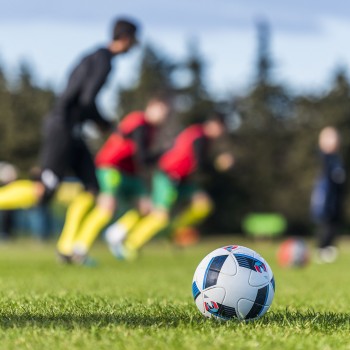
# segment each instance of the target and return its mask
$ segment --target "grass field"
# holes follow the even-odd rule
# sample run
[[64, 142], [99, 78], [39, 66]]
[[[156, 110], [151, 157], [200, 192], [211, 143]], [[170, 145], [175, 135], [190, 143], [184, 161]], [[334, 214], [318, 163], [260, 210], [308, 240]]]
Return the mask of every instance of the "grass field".
[[[180, 251], [162, 242], [152, 244], [146, 248], [140, 260], [132, 263], [117, 262], [113, 259], [102, 244], [98, 245], [93, 252], [99, 263], [98, 267], [60, 266], [55, 262], [52, 245], [40, 245], [27, 241], [0, 245], [0, 349], [192, 349], [350, 349], [350, 242], [342, 241], [340, 259], [333, 265], [320, 265], [312, 264], [301, 270], [283, 270], [277, 267], [275, 260], [277, 245], [265, 242], [259, 243], [248, 242], [236, 237], [227, 237], [205, 242], [191, 249]], [[259, 321], [248, 323], [230, 322], [224, 323], [203, 319], [196, 308], [191, 295], [192, 276], [198, 263], [208, 252], [220, 246], [232, 243], [246, 245], [260, 252], [270, 263], [276, 277], [276, 296], [270, 311]]]

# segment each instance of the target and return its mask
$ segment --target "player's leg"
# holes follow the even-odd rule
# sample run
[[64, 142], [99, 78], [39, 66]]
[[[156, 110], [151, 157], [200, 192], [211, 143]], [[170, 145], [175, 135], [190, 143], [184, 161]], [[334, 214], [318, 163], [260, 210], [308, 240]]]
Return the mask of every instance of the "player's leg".
[[185, 198], [189, 198], [186, 196], [192, 191], [194, 191], [190, 197], [190, 204], [185, 207], [179, 214], [175, 216], [170, 226], [170, 230], [172, 238], [177, 245], [183, 247], [187, 246], [192, 245], [198, 242], [199, 238], [199, 233], [194, 227], [198, 225], [202, 222], [208, 217], [212, 210], [213, 205], [210, 199], [206, 193], [201, 191], [196, 190], [192, 185], [187, 185], [188, 188], [184, 196]]
[[11, 183], [0, 188], [0, 210], [26, 209], [34, 206], [39, 203], [41, 196], [43, 192], [43, 187], [41, 183], [36, 182], [29, 180], [18, 180]]
[[57, 249], [59, 256], [67, 257], [67, 259], [70, 259], [73, 253], [73, 245], [81, 224], [85, 217], [94, 205], [96, 196], [98, 192], [98, 185], [95, 173], [95, 168], [91, 154], [82, 140], [76, 139], [71, 142], [69, 151], [69, 160], [70, 166], [78, 177], [83, 182], [85, 190], [76, 196], [69, 206], [67, 210], [64, 226], [61, 234], [57, 243]]
[[124, 214], [114, 223], [107, 228], [106, 233], [106, 240], [109, 247], [112, 252], [115, 250], [112, 248], [118, 245], [126, 238], [128, 232], [134, 227], [141, 217], [137, 209], [130, 209]]
[[79, 262], [83, 261], [87, 255], [93, 244], [104, 228], [106, 227], [113, 217], [116, 205], [114, 197], [107, 194], [99, 194], [97, 199], [96, 204], [91, 211], [83, 220], [79, 228], [76, 236], [73, 243], [73, 254], [76, 261]]
[[143, 218], [130, 233], [127, 238], [124, 245], [131, 257], [144, 245], [169, 224], [169, 212], [177, 197], [177, 184], [165, 174], [161, 172], [156, 172], [153, 177], [152, 201], [154, 208], [151, 213]]
[[209, 196], [203, 191], [196, 191], [191, 197], [190, 204], [180, 213], [175, 217], [171, 225], [172, 229], [176, 230], [181, 228], [195, 226], [201, 223], [205, 219], [209, 216], [213, 209], [213, 205], [211, 200]]
[[114, 256], [118, 257], [119, 247], [126, 238], [128, 233], [130, 232], [143, 217], [150, 213], [152, 204], [147, 189], [143, 180], [138, 176], [132, 176], [123, 174], [123, 184], [117, 194], [118, 198], [127, 197], [129, 204], [131, 200], [133, 207], [124, 213], [114, 224], [110, 225], [106, 231], [106, 241], [111, 252]]
[[98, 196], [96, 204], [91, 211], [83, 220], [79, 228], [73, 243], [74, 254], [77, 259], [85, 257], [96, 239], [109, 222], [112, 220], [116, 207], [116, 196], [115, 194], [122, 181], [121, 174], [116, 169], [110, 168], [101, 168], [96, 171], [100, 186], [100, 192]]
[[60, 255], [68, 257], [71, 257], [73, 253], [73, 244], [81, 223], [84, 218], [91, 209], [93, 207], [95, 198], [93, 194], [87, 191], [83, 191], [77, 195], [68, 207], [66, 215], [63, 229], [57, 243], [57, 250]]
[[334, 244], [336, 238], [338, 225], [334, 222], [324, 221], [319, 226], [319, 233], [318, 231], [319, 237], [318, 248], [317, 255], [318, 253], [317, 260], [320, 262], [324, 262], [329, 263], [335, 261], [338, 255], [338, 250]]

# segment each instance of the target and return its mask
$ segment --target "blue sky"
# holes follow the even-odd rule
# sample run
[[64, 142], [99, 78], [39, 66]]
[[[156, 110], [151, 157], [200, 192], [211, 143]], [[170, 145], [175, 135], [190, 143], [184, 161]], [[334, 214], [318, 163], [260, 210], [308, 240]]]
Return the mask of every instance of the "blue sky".
[[[111, 21], [118, 15], [129, 15], [139, 20], [142, 24], [141, 41], [151, 41], [171, 57], [178, 58], [184, 57], [189, 38], [197, 38], [201, 52], [206, 56], [208, 65], [207, 81], [211, 91], [217, 94], [232, 92], [238, 92], [246, 87], [253, 75], [252, 69], [256, 50], [256, 40], [255, 23], [258, 18], [265, 18], [270, 22], [272, 33], [271, 49], [276, 65], [275, 75], [277, 80], [285, 81], [294, 88], [312, 90], [326, 88], [332, 73], [337, 65], [349, 66], [350, 60], [350, 51], [347, 44], [350, 36], [350, 3], [338, 0], [320, 0], [316, 2], [297, 0], [292, 2], [272, 0], [218, 0], [214, 1], [202, 0], [179, 0], [172, 2], [157, 0], [98, 1], [64, 0], [54, 2], [45, 0], [13, 0], [2, 3], [0, 15], [0, 60], [6, 67], [9, 75], [15, 70], [20, 60], [25, 60], [32, 65], [39, 83], [51, 82], [58, 91], [63, 87], [69, 70], [81, 54], [108, 42]], [[129, 55], [117, 60], [116, 69], [102, 96], [102, 104], [112, 106], [112, 93], [117, 86], [130, 84], [134, 79], [140, 50], [136, 50]]]

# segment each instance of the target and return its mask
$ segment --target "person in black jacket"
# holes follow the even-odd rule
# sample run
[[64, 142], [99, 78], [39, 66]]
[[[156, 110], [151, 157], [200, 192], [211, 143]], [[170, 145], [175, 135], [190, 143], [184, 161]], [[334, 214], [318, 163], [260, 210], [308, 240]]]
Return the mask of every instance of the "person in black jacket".
[[42, 201], [49, 201], [59, 184], [68, 169], [72, 170], [84, 185], [85, 190], [81, 195], [77, 196], [68, 209], [66, 223], [72, 226], [77, 224], [94, 203], [94, 197], [99, 191], [93, 158], [82, 137], [82, 127], [85, 121], [90, 120], [94, 122], [103, 130], [108, 130], [112, 124], [102, 116], [96, 105], [96, 97], [104, 84], [111, 70], [112, 59], [118, 55], [128, 52], [136, 43], [137, 25], [128, 19], [119, 19], [114, 23], [112, 39], [108, 45], [85, 56], [70, 74], [66, 88], [57, 100], [52, 110], [47, 117], [44, 126], [44, 137], [41, 155], [41, 167], [42, 171], [38, 181], [18, 180], [0, 189], [0, 209], [30, 208], [38, 204]]
[[318, 227], [317, 233], [318, 239], [318, 254], [317, 259], [321, 262], [333, 262], [337, 255], [337, 250], [335, 246], [335, 241], [341, 220], [342, 206], [342, 197], [343, 188], [346, 176], [344, 166], [340, 154], [340, 137], [338, 131], [333, 127], [328, 126], [321, 130], [319, 137], [319, 145], [322, 164], [322, 170], [315, 183], [311, 201], [311, 206], [313, 218]]

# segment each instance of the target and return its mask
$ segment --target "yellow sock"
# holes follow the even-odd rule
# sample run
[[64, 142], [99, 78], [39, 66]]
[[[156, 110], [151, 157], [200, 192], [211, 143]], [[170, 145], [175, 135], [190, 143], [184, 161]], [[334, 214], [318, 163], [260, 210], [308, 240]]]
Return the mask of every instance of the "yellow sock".
[[39, 199], [36, 193], [36, 183], [32, 181], [28, 180], [18, 180], [11, 183], [0, 188], [0, 209], [5, 210], [17, 209], [24, 208], [22, 209], [33, 207], [38, 203]]
[[114, 246], [112, 245], [119, 244], [124, 240], [127, 235], [140, 219], [141, 217], [137, 210], [132, 209], [128, 211], [115, 222], [114, 224], [110, 225], [106, 231], [106, 235], [105, 237], [108, 244]]
[[57, 248], [60, 253], [67, 255], [71, 255], [73, 250], [73, 243], [74, 239], [77, 234], [80, 225], [84, 217], [93, 205], [94, 201], [94, 197], [91, 193], [87, 192], [82, 192], [77, 196], [69, 206], [67, 212], [64, 227], [60, 237], [57, 244]]
[[109, 223], [113, 216], [113, 212], [109, 210], [106, 210], [96, 206], [91, 212], [85, 219], [81, 226], [77, 235], [74, 241], [74, 248], [82, 254], [86, 254], [91, 247], [93, 243], [106, 225]]
[[168, 225], [168, 219], [166, 215], [160, 215], [157, 213], [153, 213], [143, 218], [130, 233], [125, 243], [126, 247], [133, 250], [137, 250], [141, 247], [157, 234], [160, 231]]
[[127, 211], [124, 215], [117, 220], [116, 224], [121, 225], [122, 225], [124, 229], [128, 232], [133, 228], [140, 219], [141, 217], [138, 211], [134, 209]]
[[175, 218], [171, 226], [175, 230], [179, 228], [197, 225], [203, 221], [211, 212], [213, 208], [212, 204], [208, 201], [203, 201], [201, 202], [193, 203], [186, 209]]

